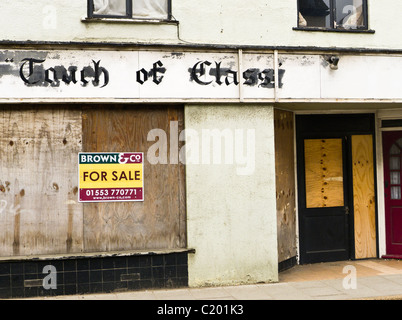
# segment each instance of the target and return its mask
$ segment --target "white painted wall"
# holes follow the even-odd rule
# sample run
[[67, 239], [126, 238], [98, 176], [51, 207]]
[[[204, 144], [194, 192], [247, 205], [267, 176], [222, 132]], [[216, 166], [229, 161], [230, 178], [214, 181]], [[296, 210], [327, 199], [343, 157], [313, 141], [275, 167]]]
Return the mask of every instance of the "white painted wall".
[[[275, 171], [273, 108], [269, 106], [236, 105], [230, 106], [213, 106], [195, 105], [185, 107], [185, 119], [187, 155], [193, 155], [193, 163], [189, 163], [191, 158], [187, 157], [186, 174], [188, 247], [196, 249], [196, 253], [189, 255], [189, 286], [220, 285], [278, 281], [278, 272], [276, 212]], [[243, 131], [244, 142], [237, 140], [233, 143], [238, 146], [243, 144], [243, 155], [248, 150], [253, 150], [250, 141], [246, 144], [247, 129], [255, 132], [255, 163], [254, 170], [242, 172], [245, 166], [237, 163], [236, 158], [232, 164], [226, 164], [223, 156], [221, 164], [197, 164], [194, 149], [190, 151], [190, 141], [196, 141], [193, 137], [199, 137], [201, 151], [202, 149], [202, 131], [219, 129], [221, 133], [234, 133], [236, 129]], [[200, 151], [198, 158], [202, 160], [206, 153]], [[251, 160], [248, 168], [253, 168]], [[222, 143], [223, 151], [226, 144]]]
[[83, 41], [106, 42], [163, 42], [167, 43], [172, 42], [177, 42], [177, 25], [146, 23], [136, 24], [120, 22], [122, 23], [109, 22], [107, 23], [100, 22], [92, 23], [84, 22], [87, 15], [87, 0], [45, 0], [41, 1], [29, 0], [20, 1], [6, 0], [1, 0], [0, 7], [2, 18], [0, 21], [0, 28], [5, 31], [2, 33], [1, 40], [16, 40], [23, 41], [27, 40], [36, 41], [70, 41], [79, 42]]
[[[297, 31], [292, 29], [297, 26], [297, 0], [225, 0], [217, 2], [213, 0], [206, 0], [202, 2], [183, 0], [174, 2], [175, 15], [181, 23], [181, 38], [193, 42], [206, 42], [242, 44], [277, 45], [292, 46], [335, 47], [382, 48], [402, 48], [402, 40], [397, 38], [398, 30], [402, 30], [402, 22], [398, 16], [402, 9], [402, 2], [398, 0], [368, 0], [369, 12], [369, 29], [375, 30], [375, 34], [356, 34], [348, 33]], [[196, 15], [187, 14], [188, 6], [191, 6]]]
[[299, 46], [378, 48], [402, 49], [402, 38], [397, 36], [402, 29], [402, 21], [399, 16], [402, 11], [402, 2], [398, 0], [369, 0], [369, 28], [375, 30], [375, 34], [313, 32], [292, 30], [297, 26], [297, 0], [224, 0], [220, 1], [210, 0], [199, 1], [193, 0], [173, 0], [173, 16], [180, 24], [120, 23], [86, 23], [81, 21], [86, 15], [86, 0], [44, 0], [40, 1], [30, 0], [19, 1], [9, 0], [2, 0], [0, 3], [2, 40], [76, 41], [101, 41], [159, 43], [214, 44]]

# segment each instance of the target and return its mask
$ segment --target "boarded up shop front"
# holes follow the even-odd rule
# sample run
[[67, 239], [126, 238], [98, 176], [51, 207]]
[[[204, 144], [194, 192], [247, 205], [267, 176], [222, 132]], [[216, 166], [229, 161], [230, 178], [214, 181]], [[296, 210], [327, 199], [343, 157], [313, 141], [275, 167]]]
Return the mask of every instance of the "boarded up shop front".
[[[148, 105], [84, 104], [100, 96], [113, 98], [124, 96], [133, 89], [125, 85], [132, 74], [123, 74], [124, 63], [117, 64], [117, 70], [109, 70], [118, 55], [95, 52], [89, 59], [81, 54], [75, 55], [70, 52], [4, 51], [2, 57], [5, 62], [2, 71], [2, 95], [16, 98], [20, 101], [53, 99], [55, 103], [5, 104], [1, 104], [1, 167], [0, 171], [1, 219], [0, 253], [2, 264], [17, 279], [9, 286], [1, 289], [4, 297], [50, 294], [42, 285], [44, 267], [51, 265], [58, 274], [57, 288], [52, 289], [52, 294], [99, 292], [155, 287], [174, 287], [186, 285], [188, 281], [187, 262], [184, 167], [167, 148], [166, 155], [177, 164], [149, 163], [144, 156], [143, 189], [149, 190], [142, 202], [123, 201], [79, 203], [79, 153], [113, 152], [117, 153], [132, 152], [146, 154], [156, 140], [148, 137], [148, 133], [157, 128], [166, 132], [167, 138], [178, 142], [178, 134], [183, 128], [183, 107], [179, 105]], [[170, 123], [175, 123], [177, 129], [170, 135]], [[75, 104], [70, 103], [81, 96], [86, 98]], [[121, 72], [122, 78], [115, 78]], [[59, 100], [71, 102], [62, 104]]]
[[[295, 111], [297, 179], [298, 250], [300, 262], [305, 263], [355, 259], [380, 258], [397, 258], [401, 256], [400, 213], [398, 209], [400, 182], [400, 171], [398, 139], [400, 138], [400, 108], [402, 100], [400, 88], [401, 55], [384, 55], [376, 53], [358, 53], [352, 52], [297, 55], [280, 55], [279, 60], [286, 72], [283, 81], [287, 84], [278, 90], [278, 101], [283, 103], [280, 107]], [[381, 75], [390, 80], [386, 82], [381, 80]]]
[[[395, 65], [391, 77], [399, 76], [399, 57], [342, 55], [337, 66], [331, 66], [331, 55], [267, 52], [248, 52], [229, 50], [225, 52], [68, 50], [10, 50], [1, 52], [1, 131], [0, 212], [1, 216], [0, 257], [9, 275], [17, 275], [15, 283], [0, 289], [4, 297], [48, 294], [37, 280], [43, 278], [44, 266], [53, 265], [64, 280], [54, 291], [61, 294], [121, 290], [241, 281], [277, 281], [277, 264], [285, 268], [314, 253], [342, 249], [316, 246], [342, 242], [348, 249], [348, 255], [315, 260], [377, 257], [386, 253], [385, 242], [387, 232], [381, 194], [386, 181], [376, 180], [381, 174], [377, 111], [385, 108], [381, 102], [402, 102], [399, 88], [371, 80], [364, 65], [370, 63], [380, 75], [385, 65]], [[140, 153], [144, 154], [143, 175], [144, 201], [79, 203], [79, 153]], [[255, 170], [247, 179], [230, 171], [185, 167], [183, 160], [184, 130], [186, 121], [195, 127], [225, 130], [227, 124], [234, 134], [239, 129], [255, 130]], [[399, 116], [391, 112], [383, 113], [387, 121]], [[336, 227], [327, 217], [346, 222]], [[336, 231], [349, 238], [327, 237]], [[305, 233], [316, 235], [314, 239], [302, 237]], [[207, 170], [211, 175], [208, 180], [203, 175]], [[316, 114], [323, 116], [317, 123]]]
[[[38, 290], [44, 290], [42, 286], [32, 288], [24, 279], [43, 279], [42, 269], [47, 265], [55, 266], [60, 278], [65, 280], [56, 289], [61, 294], [75, 293], [79, 284], [81, 292], [98, 292], [117, 289], [135, 289], [152, 286], [157, 280], [159, 286], [179, 286], [187, 284], [187, 267], [184, 180], [184, 171], [181, 165], [171, 166], [160, 164], [151, 165], [145, 161], [144, 168], [144, 189], [148, 190], [144, 202], [78, 203], [78, 152], [102, 152], [106, 150], [112, 152], [131, 151], [146, 152], [154, 142], [148, 140], [145, 133], [156, 127], [169, 131], [169, 121], [174, 120], [182, 125], [183, 110], [179, 107], [121, 107], [113, 105], [93, 106], [77, 106], [58, 105], [54, 106], [32, 105], [27, 106], [3, 105], [1, 109], [2, 134], [1, 141], [1, 247], [2, 265], [20, 274], [20, 281], [13, 287], [33, 293]], [[165, 285], [165, 263], [169, 274], [169, 283]], [[161, 273], [157, 278], [152, 278], [152, 271]], [[146, 256], [147, 251], [156, 253]], [[36, 262], [31, 261], [36, 256]]]
[[[0, 288], [2, 297], [16, 297], [55, 294], [67, 294], [151, 288], [168, 288], [189, 285], [188, 254], [195, 251], [188, 247], [185, 168], [183, 158], [184, 103], [188, 100], [198, 103], [214, 103], [229, 102], [236, 104], [240, 99], [274, 99], [274, 84], [273, 53], [258, 57], [254, 54], [244, 55], [242, 65], [246, 70], [240, 83], [239, 58], [236, 52], [216, 53], [129, 51], [50, 51], [14, 50], [0, 52], [3, 63], [1, 71], [1, 152], [0, 191], [1, 211], [0, 256], [2, 268], [15, 280]], [[105, 154], [143, 153], [143, 201], [102, 201], [80, 202], [80, 189], [79, 154]], [[42, 280], [49, 270], [58, 275], [57, 286], [44, 288]], [[107, 178], [106, 174], [92, 175], [88, 172], [85, 178]], [[268, 267], [264, 274], [277, 273]], [[199, 235], [197, 241], [206, 242]]]

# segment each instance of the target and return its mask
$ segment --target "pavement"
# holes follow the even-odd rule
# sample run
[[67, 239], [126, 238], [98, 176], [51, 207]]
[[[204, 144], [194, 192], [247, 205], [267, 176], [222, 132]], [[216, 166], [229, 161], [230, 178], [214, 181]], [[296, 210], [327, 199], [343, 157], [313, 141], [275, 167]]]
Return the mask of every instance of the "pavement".
[[167, 300], [362, 300], [402, 300], [402, 260], [369, 259], [371, 260], [347, 261], [315, 264], [307, 265], [298, 265], [279, 274], [279, 282], [231, 286], [196, 288], [186, 288], [163, 290], [150, 290], [127, 292], [119, 292], [107, 294], [95, 294], [68, 296], [47, 297], [31, 298], [22, 300], [152, 300], [156, 301]]

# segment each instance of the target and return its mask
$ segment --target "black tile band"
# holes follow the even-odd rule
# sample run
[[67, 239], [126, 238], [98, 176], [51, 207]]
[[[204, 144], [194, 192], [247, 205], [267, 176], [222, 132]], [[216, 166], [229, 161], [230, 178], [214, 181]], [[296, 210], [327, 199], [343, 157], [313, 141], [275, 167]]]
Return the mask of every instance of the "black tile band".
[[104, 293], [159, 288], [175, 288], [188, 286], [188, 253], [183, 251], [178, 253], [108, 257], [84, 258], [75, 258], [63, 260], [17, 261], [0, 262], [0, 298], [16, 298], [42, 296], [69, 295], [95, 293]]

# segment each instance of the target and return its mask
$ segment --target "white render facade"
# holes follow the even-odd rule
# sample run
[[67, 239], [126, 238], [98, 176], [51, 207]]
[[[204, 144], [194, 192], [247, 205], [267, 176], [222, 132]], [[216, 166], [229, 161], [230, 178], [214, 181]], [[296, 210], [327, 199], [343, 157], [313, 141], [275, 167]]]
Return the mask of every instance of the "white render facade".
[[106, 42], [132, 43], [226, 45], [252, 46], [305, 47], [379, 49], [400, 49], [402, 45], [394, 33], [402, 27], [397, 17], [401, 4], [394, 0], [374, 1], [368, 3], [368, 19], [369, 29], [376, 32], [370, 35], [352, 34], [341, 36], [336, 33], [299, 32], [292, 29], [298, 26], [298, 8], [297, 1], [260, 1], [256, 0], [246, 3], [239, 1], [225, 1], [218, 5], [212, 1], [206, 1], [202, 3], [183, 1], [174, 1], [172, 8], [173, 23], [127, 23], [87, 23], [87, 5], [80, 0], [73, 0], [68, 3], [56, 1], [43, 2], [39, 5], [34, 1], [26, 1], [22, 4], [16, 4], [10, 0], [6, 0], [1, 4], [5, 19], [1, 22], [4, 33], [3, 40], [20, 41]]

